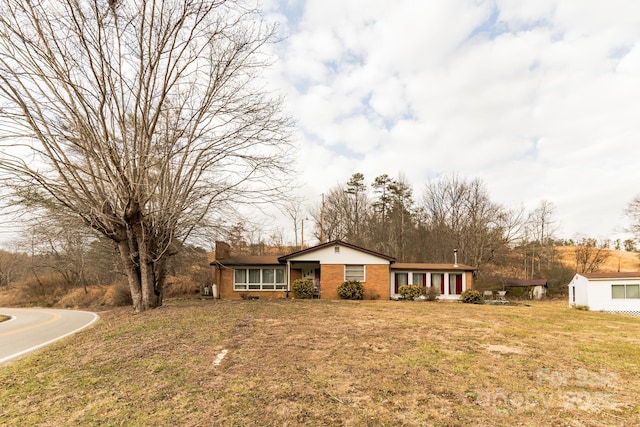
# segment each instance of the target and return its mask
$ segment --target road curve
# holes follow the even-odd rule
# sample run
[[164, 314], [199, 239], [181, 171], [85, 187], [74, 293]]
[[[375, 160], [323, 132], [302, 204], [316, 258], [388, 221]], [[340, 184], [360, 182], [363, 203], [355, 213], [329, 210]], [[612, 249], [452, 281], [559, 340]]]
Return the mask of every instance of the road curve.
[[66, 337], [87, 327], [99, 319], [98, 315], [90, 312], [72, 310], [25, 308], [0, 308], [0, 313], [12, 317], [8, 320], [0, 323], [0, 365], [16, 358]]

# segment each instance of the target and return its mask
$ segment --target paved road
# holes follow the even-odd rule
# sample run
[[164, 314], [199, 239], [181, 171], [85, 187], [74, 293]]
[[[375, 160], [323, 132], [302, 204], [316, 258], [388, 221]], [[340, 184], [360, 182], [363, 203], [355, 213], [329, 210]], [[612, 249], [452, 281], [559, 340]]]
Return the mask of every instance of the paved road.
[[66, 337], [87, 327], [98, 319], [98, 315], [88, 312], [72, 310], [19, 308], [0, 308], [0, 314], [11, 316], [11, 319], [0, 323], [0, 364], [16, 358]]

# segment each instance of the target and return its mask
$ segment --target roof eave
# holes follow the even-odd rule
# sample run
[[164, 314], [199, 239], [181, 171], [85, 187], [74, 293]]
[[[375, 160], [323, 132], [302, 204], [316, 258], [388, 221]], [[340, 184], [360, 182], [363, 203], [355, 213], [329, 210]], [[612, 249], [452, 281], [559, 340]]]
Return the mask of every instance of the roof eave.
[[355, 245], [339, 240], [331, 241], [297, 251], [290, 254], [279, 257], [278, 260], [281, 262], [285, 262], [291, 258], [308, 253], [309, 253], [328, 247], [332, 246], [339, 245], [355, 250], [369, 254], [389, 261], [392, 263], [396, 262], [396, 258], [380, 253]]

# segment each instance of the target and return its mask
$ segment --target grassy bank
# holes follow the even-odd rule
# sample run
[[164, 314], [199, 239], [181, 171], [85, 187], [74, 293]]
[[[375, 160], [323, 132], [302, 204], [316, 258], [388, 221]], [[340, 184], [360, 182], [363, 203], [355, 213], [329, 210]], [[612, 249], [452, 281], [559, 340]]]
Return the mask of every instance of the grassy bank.
[[0, 367], [0, 425], [274, 425], [372, 426], [381, 425], [570, 426], [639, 425], [640, 405], [636, 397], [640, 386], [640, 318], [570, 310], [562, 303], [541, 303], [528, 306], [477, 306], [452, 303], [311, 301], [214, 301], [177, 303], [137, 316], [125, 308], [101, 313], [101, 321], [91, 328], [16, 362]]

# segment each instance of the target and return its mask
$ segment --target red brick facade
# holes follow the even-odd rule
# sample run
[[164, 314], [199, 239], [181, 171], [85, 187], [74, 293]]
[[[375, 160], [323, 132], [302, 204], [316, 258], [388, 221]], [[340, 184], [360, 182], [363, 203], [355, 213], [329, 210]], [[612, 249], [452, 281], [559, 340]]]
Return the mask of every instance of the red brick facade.
[[[362, 283], [365, 292], [364, 299], [372, 300], [379, 299], [388, 300], [391, 296], [392, 268], [400, 268], [406, 271], [419, 271], [423, 270], [434, 271], [448, 271], [459, 265], [411, 264], [396, 264], [394, 258], [338, 241], [333, 241], [287, 255], [282, 257], [256, 256], [232, 256], [227, 244], [216, 245], [216, 260], [212, 263], [219, 299], [239, 299], [257, 297], [264, 299], [293, 298], [292, 293], [281, 290], [234, 290], [234, 268], [279, 268], [290, 268], [289, 277], [285, 279], [290, 284], [303, 276], [301, 268], [305, 269], [305, 277], [309, 277], [309, 272], [315, 271], [315, 280], [320, 286], [320, 299], [339, 299], [337, 289], [345, 280], [345, 264], [335, 263], [337, 261], [352, 265], [365, 265], [365, 279]], [[459, 266], [465, 276], [466, 289], [471, 289], [473, 285], [473, 267]], [[344, 255], [352, 252], [345, 258], [335, 259]], [[320, 254], [316, 251], [322, 250], [326, 251]], [[341, 246], [346, 251], [339, 251]]]

